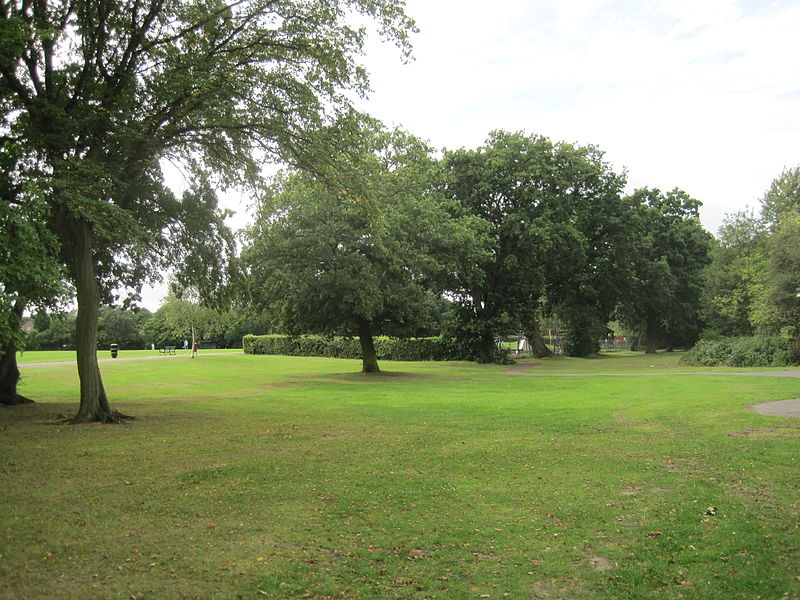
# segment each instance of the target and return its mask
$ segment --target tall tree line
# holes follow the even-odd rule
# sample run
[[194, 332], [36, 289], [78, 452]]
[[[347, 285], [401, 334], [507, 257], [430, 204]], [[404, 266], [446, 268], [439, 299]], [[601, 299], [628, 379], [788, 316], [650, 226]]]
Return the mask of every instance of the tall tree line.
[[703, 304], [704, 318], [708, 325], [708, 336], [738, 336], [760, 334], [777, 336], [790, 346], [796, 360], [800, 360], [800, 296], [800, 184], [800, 166], [783, 171], [772, 183], [761, 200], [758, 212], [749, 210], [727, 215], [719, 231], [718, 240], [712, 251], [713, 260], [706, 272]]
[[638, 190], [627, 197], [623, 193], [625, 178], [611, 169], [597, 148], [553, 142], [545, 137], [517, 132], [494, 131], [480, 149], [448, 151], [434, 161], [431, 150], [407, 134], [387, 132], [379, 127], [361, 131], [365, 141], [357, 162], [351, 163], [349, 186], [301, 171], [281, 175], [263, 200], [257, 222], [250, 230], [244, 256], [254, 301], [270, 308], [277, 325], [291, 333], [358, 334], [364, 349], [364, 372], [379, 371], [370, 342], [373, 332], [413, 335], [425, 313], [421, 308], [426, 299], [445, 298], [451, 315], [442, 332], [461, 341], [467, 354], [483, 362], [503, 360], [495, 341], [499, 335], [526, 331], [540, 355], [548, 352], [538, 333], [540, 319], [556, 314], [568, 325], [567, 352], [582, 357], [597, 352], [608, 321], [616, 317], [639, 336], [649, 352], [658, 344], [691, 344], [699, 332], [701, 275], [708, 259], [711, 237], [700, 225], [698, 214], [700, 203], [681, 191]]

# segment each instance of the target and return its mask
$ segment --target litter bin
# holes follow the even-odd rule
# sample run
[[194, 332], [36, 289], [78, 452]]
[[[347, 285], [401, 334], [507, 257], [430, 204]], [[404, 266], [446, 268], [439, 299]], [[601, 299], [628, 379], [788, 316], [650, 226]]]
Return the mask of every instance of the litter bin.
[[118, 344], [111, 344], [110, 347], [111, 353], [111, 357], [113, 358], [117, 358], [118, 354]]

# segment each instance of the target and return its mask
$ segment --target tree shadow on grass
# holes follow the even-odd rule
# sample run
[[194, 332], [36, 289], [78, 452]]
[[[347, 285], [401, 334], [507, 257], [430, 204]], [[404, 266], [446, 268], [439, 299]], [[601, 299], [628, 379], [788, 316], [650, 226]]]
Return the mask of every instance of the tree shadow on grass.
[[377, 373], [351, 372], [325, 374], [325, 378], [333, 379], [339, 381], [358, 382], [381, 381], [422, 381], [434, 379], [434, 376], [430, 374], [405, 372], [401, 371], [381, 371]]

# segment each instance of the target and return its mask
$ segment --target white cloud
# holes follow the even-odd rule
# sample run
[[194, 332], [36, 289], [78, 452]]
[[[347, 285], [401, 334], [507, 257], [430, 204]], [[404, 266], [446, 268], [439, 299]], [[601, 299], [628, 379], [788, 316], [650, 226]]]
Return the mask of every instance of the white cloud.
[[409, 0], [407, 9], [422, 29], [414, 41], [416, 62], [403, 66], [391, 48], [371, 49], [367, 64], [376, 91], [365, 107], [387, 122], [398, 124], [442, 147], [478, 146], [490, 130], [500, 128], [543, 133], [554, 139], [598, 144], [617, 167], [628, 166], [632, 186], [681, 187], [704, 202], [703, 219], [708, 228], [715, 231], [724, 214], [756, 203], [771, 181], [785, 167], [800, 163], [797, 129], [800, 115], [800, 69], [796, 31], [800, 31], [800, 7], [794, 3], [748, 4], [731, 0], [666, 0], [662, 1], [606, 0], [535, 1], [497, 0], [491, 3], [454, 0]]

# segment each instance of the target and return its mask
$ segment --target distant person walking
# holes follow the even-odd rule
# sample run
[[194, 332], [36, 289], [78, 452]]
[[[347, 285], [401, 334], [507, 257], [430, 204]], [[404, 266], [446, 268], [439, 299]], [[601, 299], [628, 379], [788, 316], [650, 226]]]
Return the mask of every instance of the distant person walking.
[[185, 339], [183, 343], [183, 349], [186, 350], [189, 348], [189, 344], [188, 340]]

